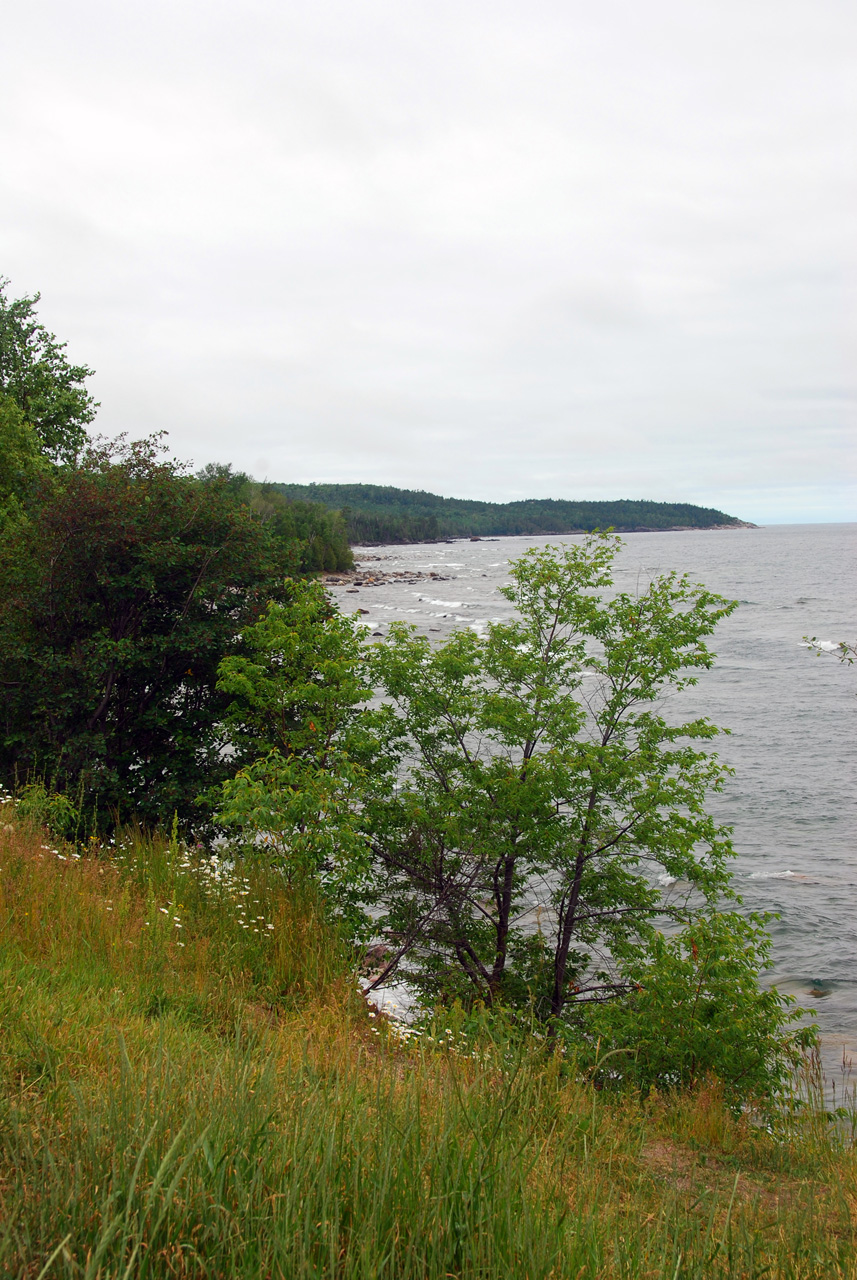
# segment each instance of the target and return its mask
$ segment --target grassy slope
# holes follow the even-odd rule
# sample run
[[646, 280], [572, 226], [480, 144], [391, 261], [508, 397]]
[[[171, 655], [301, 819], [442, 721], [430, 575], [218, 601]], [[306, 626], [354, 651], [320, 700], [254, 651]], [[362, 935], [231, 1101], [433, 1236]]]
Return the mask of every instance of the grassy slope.
[[78, 859], [0, 813], [0, 1081], [0, 1275], [12, 1277], [351, 1277], [425, 1280], [436, 1277], [824, 1277], [857, 1275], [852, 1209], [857, 1183], [854, 1154], [811, 1121], [777, 1137], [729, 1117], [713, 1088], [691, 1098], [614, 1098], [591, 1089], [536, 1047], [516, 1047], [495, 1037], [454, 1050], [444, 1025], [433, 1040], [406, 1044], [367, 1010], [348, 978], [344, 950], [307, 900], [262, 873], [217, 882], [180, 849], [129, 841], [109, 859], [95, 853]]

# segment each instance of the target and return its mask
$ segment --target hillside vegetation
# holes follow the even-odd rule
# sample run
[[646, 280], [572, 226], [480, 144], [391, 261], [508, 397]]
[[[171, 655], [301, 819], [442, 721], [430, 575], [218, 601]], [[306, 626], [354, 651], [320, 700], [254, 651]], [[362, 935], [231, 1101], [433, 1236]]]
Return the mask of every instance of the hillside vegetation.
[[[684, 721], [673, 698], [715, 662], [708, 638], [737, 605], [676, 571], [618, 591], [612, 571], [621, 539], [607, 532], [529, 549], [508, 564], [510, 617], [433, 642], [400, 622], [376, 646], [356, 615], [340, 614], [314, 573], [351, 566], [346, 513], [266, 485], [215, 464], [195, 475], [165, 454], [159, 439], [85, 443], [95, 405], [83, 386], [88, 375], [32, 317], [36, 298], [7, 303], [0, 283], [0, 875], [0, 1276], [24, 1280], [187, 1277], [367, 1280], [855, 1276], [853, 1116], [820, 1108], [817, 1035], [791, 997], [768, 986], [770, 916], [743, 912], [730, 878], [731, 832], [707, 807], [729, 773], [710, 748], [721, 731], [704, 716]], [[366, 1004], [371, 992], [394, 978], [410, 990], [421, 1026], [398, 1028]], [[442, 516], [419, 501], [382, 510], [377, 536], [429, 534]], [[569, 522], [653, 525], [649, 504], [604, 504]], [[464, 529], [498, 530], [488, 504], [468, 504], [485, 522]], [[692, 523], [694, 508], [671, 508], [673, 523]], [[539, 524], [551, 504], [520, 504]]]
[[741, 521], [720, 511], [684, 503], [664, 503], [641, 500], [596, 501], [591, 502], [544, 499], [531, 499], [503, 504], [438, 496], [427, 492], [364, 484], [278, 484], [271, 486], [294, 501], [319, 503], [330, 509], [341, 510], [347, 524], [349, 540], [354, 544], [415, 542], [450, 537], [569, 533], [609, 528], [624, 531], [740, 526]]
[[853, 1277], [857, 1272], [853, 1216], [857, 1176], [853, 1146], [809, 1108], [760, 1129], [748, 1114], [733, 1118], [716, 1085], [668, 1096], [596, 1089], [574, 1063], [500, 1023], [450, 1009], [420, 1035], [399, 1033], [359, 997], [347, 948], [324, 918], [311, 890], [288, 890], [282, 878], [261, 866], [225, 871], [178, 842], [119, 834], [115, 846], [74, 850], [17, 817], [7, 803], [0, 832], [0, 1009], [0, 1275], [24, 1278], [299, 1277], [375, 1280], [575, 1277], [579, 1280]]
[[341, 519], [316, 504], [292, 503], [226, 468], [210, 468], [197, 477], [165, 454], [158, 438], [86, 449], [71, 466], [54, 467], [33, 447], [17, 405], [0, 397], [0, 444], [20, 442], [20, 456], [4, 493], [0, 465], [0, 666], [0, 774], [5, 782], [44, 776], [91, 804], [151, 823], [202, 812], [195, 798], [218, 777], [234, 772], [223, 756], [219, 723], [227, 704], [217, 687], [217, 666], [226, 653], [239, 651], [241, 629], [284, 593], [287, 576], [350, 567], [353, 562]]

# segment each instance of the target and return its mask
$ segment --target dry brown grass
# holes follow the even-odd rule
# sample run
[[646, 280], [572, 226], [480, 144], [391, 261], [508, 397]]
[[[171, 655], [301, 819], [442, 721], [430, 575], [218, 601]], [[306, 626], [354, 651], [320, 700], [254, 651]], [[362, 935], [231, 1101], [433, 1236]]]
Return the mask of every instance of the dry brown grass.
[[[241, 1166], [243, 1142], [254, 1152], [240, 1190], [221, 1191], [203, 1156], [190, 1154], [187, 1172], [151, 1242], [156, 1275], [323, 1275], [364, 1278], [387, 1257], [399, 1258], [391, 1277], [522, 1275], [631, 1280], [771, 1276], [798, 1280], [857, 1275], [857, 1161], [832, 1127], [809, 1114], [773, 1133], [729, 1112], [716, 1082], [689, 1095], [641, 1098], [595, 1090], [553, 1055], [498, 1035], [445, 1048], [425, 1041], [405, 1044], [359, 1000], [315, 907], [295, 903], [264, 873], [233, 892], [200, 888], [183, 852], [131, 850], [118, 862], [97, 851], [75, 860], [33, 830], [13, 823], [0, 827], [0, 1079], [3, 1112], [0, 1196], [9, 1230], [0, 1229], [0, 1271], [35, 1277], [57, 1241], [72, 1232], [71, 1261], [51, 1274], [86, 1275], [85, 1257], [103, 1242], [103, 1187], [129, 1175], [148, 1123], [158, 1130], [151, 1149], [160, 1161], [183, 1133], [217, 1132], [230, 1161]], [[248, 897], [276, 928], [256, 933], [236, 916]], [[449, 1237], [461, 1196], [475, 1239]], [[258, 1254], [269, 1270], [233, 1269]], [[157, 1164], [144, 1164], [146, 1189], [157, 1183]], [[203, 1238], [216, 1266], [192, 1252]], [[288, 1240], [281, 1239], [283, 1215], [295, 1215]], [[292, 1271], [271, 1259], [292, 1257]]]

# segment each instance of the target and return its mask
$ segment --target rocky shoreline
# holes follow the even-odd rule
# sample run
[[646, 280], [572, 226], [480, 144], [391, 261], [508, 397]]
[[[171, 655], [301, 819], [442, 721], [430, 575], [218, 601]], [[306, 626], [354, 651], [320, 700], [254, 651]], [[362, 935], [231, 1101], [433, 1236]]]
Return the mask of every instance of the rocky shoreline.
[[426, 572], [418, 570], [400, 570], [388, 571], [373, 568], [369, 570], [363, 567], [371, 562], [390, 558], [389, 557], [365, 557], [359, 561], [354, 570], [322, 574], [322, 582], [327, 586], [345, 586], [347, 592], [356, 592], [363, 587], [383, 586], [388, 584], [409, 585], [432, 581], [439, 582], [449, 580], [449, 576], [432, 571]]

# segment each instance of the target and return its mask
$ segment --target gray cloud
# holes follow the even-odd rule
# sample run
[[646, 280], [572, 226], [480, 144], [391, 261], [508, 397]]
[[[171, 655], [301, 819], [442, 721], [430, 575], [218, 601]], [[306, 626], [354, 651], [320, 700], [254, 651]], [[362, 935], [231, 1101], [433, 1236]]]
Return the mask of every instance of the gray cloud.
[[70, 343], [71, 354], [96, 366], [102, 432], [168, 430], [174, 451], [199, 463], [221, 458], [273, 478], [383, 481], [467, 496], [644, 496], [702, 501], [759, 521], [854, 518], [854, 130], [857, 93], [857, 11], [843, 0], [722, 0], [717, 6], [658, 1], [415, 2], [164, 3], [34, 0], [5, 19], [0, 135], [0, 268], [17, 292], [43, 290], [42, 318]]

